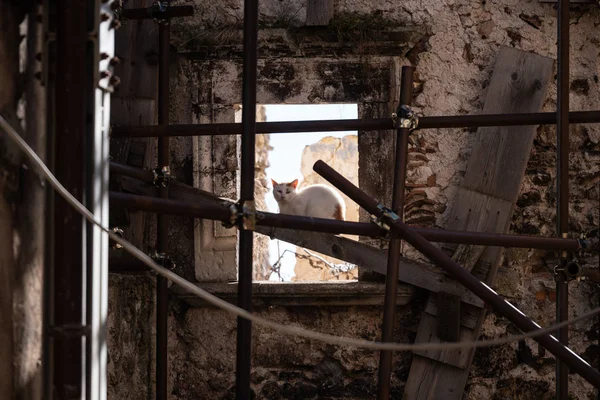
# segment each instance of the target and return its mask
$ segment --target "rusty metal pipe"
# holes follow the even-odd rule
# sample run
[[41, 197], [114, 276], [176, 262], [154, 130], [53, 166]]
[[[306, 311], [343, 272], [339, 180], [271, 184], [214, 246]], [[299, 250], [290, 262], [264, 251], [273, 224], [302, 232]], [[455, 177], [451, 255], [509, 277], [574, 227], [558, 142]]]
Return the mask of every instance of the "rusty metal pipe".
[[[569, 0], [559, 0], [558, 6], [557, 41], [557, 142], [557, 233], [559, 237], [566, 235], [569, 229], [568, 225], [569, 215], [569, 178], [568, 174], [569, 162], [569, 46], [570, 42], [569, 33]], [[556, 317], [558, 323], [568, 319], [568, 278], [564, 271], [567, 263], [565, 251], [561, 255], [561, 262], [562, 270], [556, 274]], [[556, 393], [557, 399], [568, 400], [568, 367], [564, 362], [557, 360], [556, 367]], [[566, 326], [558, 330], [558, 341], [568, 347], [568, 336], [569, 328]]]
[[[87, 306], [86, 302], [87, 280], [86, 276], [88, 249], [87, 227], [84, 218], [55, 192], [50, 194], [53, 205], [50, 209], [53, 216], [49, 227], [51, 243], [49, 276], [43, 278], [50, 281], [51, 312], [45, 334], [50, 336], [48, 346], [44, 349], [50, 352], [51, 365], [46, 366], [52, 373], [52, 393], [55, 398], [86, 398], [87, 370], [89, 350], [85, 337], [90, 333], [86, 314]], [[49, 19], [56, 32], [55, 46], [49, 47], [50, 57], [55, 60], [55, 70], [51, 85], [48, 116], [53, 115], [49, 121], [54, 120], [51, 148], [54, 163], [53, 171], [64, 187], [80, 201], [85, 203], [90, 192], [86, 180], [86, 138], [90, 138], [86, 118], [90, 106], [88, 89], [91, 82], [87, 51], [88, 16], [92, 6], [90, 2], [61, 2], [55, 5], [55, 20]]]
[[[401, 254], [401, 239], [394, 237], [390, 242], [388, 251], [386, 283], [384, 302], [384, 311], [381, 338], [382, 342], [392, 342], [396, 310], [396, 304], [398, 281], [398, 267]], [[405, 197], [405, 186], [408, 150], [408, 138], [411, 131], [407, 128], [397, 128], [392, 206], [392, 210], [403, 220]], [[381, 351], [380, 356], [378, 374], [378, 396], [379, 400], [389, 399], [392, 359], [392, 351]], [[412, 101], [412, 92], [414, 67], [405, 66], [402, 68], [400, 98], [400, 105], [410, 105]], [[402, 118], [402, 114], [397, 117]]]
[[466, 231], [455, 231], [427, 228], [411, 227], [418, 233], [430, 241], [448, 243], [477, 245], [507, 247], [520, 248], [533, 248], [537, 249], [577, 251], [581, 250], [581, 246], [579, 241], [575, 239], [555, 238], [538, 237], [522, 235], [514, 235], [491, 233], [485, 233]]
[[[168, 393], [168, 383], [167, 379], [168, 361], [168, 291], [167, 279], [162, 276], [157, 276], [156, 283], [156, 366], [156, 399], [166, 400]], [[169, 124], [169, 108], [170, 104], [169, 77], [170, 25], [161, 21], [159, 25], [159, 57], [158, 80], [158, 124], [166, 128]], [[169, 220], [167, 215], [157, 215], [157, 252], [167, 255], [169, 250], [168, 239]], [[159, 137], [157, 150], [159, 168], [169, 167], [169, 137]], [[168, 187], [162, 186], [159, 191], [159, 196], [164, 199], [168, 199]]]
[[[406, 241], [427, 257], [438, 266], [442, 268], [467, 288], [495, 309], [495, 311], [507, 318], [525, 333], [542, 328], [518, 309], [495, 293], [490, 287], [483, 283], [410, 227], [401, 221], [390, 222], [391, 230], [397, 233]], [[545, 334], [533, 338], [586, 380], [595, 386], [600, 387], [600, 374], [580, 357], [558, 341], [553, 335]], [[355, 201], [368, 212], [381, 217], [382, 213], [378, 208], [378, 203], [322, 161], [318, 161], [314, 164], [313, 169], [341, 191]]]
[[[242, 107], [241, 169], [241, 196], [240, 200], [243, 204], [254, 205], [254, 199], [256, 112], [257, 66], [258, 11], [258, 0], [244, 0], [244, 12], [243, 45], [244, 51], [243, 66]], [[238, 316], [237, 323], [236, 373], [236, 399], [250, 399], [251, 349], [251, 342], [252, 328], [251, 321]], [[250, 313], [252, 308], [253, 231], [245, 228], [244, 223], [240, 220], [239, 251], [238, 305]]]
[[[557, 124], [557, 112], [547, 112], [545, 113], [490, 114], [474, 115], [442, 116], [424, 116], [419, 119], [419, 129], [462, 128], [471, 128], [497, 126], [509, 126], [551, 124]], [[365, 131], [388, 130], [395, 129], [394, 123], [391, 118], [381, 118], [379, 119], [363, 120], [359, 119], [349, 120], [325, 120], [278, 122], [262, 122], [256, 123], [256, 132], [276, 134], [308, 132], [343, 131], [351, 131], [358, 130]], [[189, 124], [171, 125], [167, 127], [157, 126], [113, 126], [111, 130], [111, 137], [115, 138], [136, 137], [190, 136], [216, 136], [242, 134], [242, 123], [217, 123], [215, 124]], [[581, 111], [569, 113], [569, 119], [571, 123], [600, 123], [600, 111]]]
[[[540, 249], [577, 251], [581, 249], [580, 241], [573, 239], [532, 237], [532, 236], [453, 231], [416, 227], [410, 227], [428, 240], [434, 242], [525, 248], [536, 248]], [[233, 203], [198, 200], [191, 202], [128, 194], [111, 191], [110, 196], [111, 204], [138, 210], [152, 212], [159, 214], [185, 216], [229, 222], [231, 218], [231, 212], [229, 208]], [[339, 234], [346, 234], [373, 237], [381, 237], [385, 232], [375, 224], [288, 215], [258, 211], [256, 219], [257, 225]], [[593, 252], [599, 251], [588, 244], [587, 248]], [[390, 236], [394, 236], [393, 231]]]

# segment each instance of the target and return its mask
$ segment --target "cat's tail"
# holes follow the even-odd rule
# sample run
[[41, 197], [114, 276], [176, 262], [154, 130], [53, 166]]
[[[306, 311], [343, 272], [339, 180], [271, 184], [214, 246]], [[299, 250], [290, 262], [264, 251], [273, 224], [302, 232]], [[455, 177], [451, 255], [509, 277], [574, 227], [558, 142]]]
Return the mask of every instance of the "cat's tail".
[[337, 220], [341, 220], [343, 221], [345, 220], [344, 216], [344, 212], [343, 208], [340, 204], [336, 204], [334, 208], [334, 211], [333, 218]]

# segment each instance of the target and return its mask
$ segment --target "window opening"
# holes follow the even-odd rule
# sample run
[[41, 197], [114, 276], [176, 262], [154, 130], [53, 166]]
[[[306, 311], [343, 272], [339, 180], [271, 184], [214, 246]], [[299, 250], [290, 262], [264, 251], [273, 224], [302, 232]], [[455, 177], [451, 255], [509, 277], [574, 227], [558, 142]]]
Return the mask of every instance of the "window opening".
[[[269, 136], [268, 165], [265, 170], [268, 190], [265, 194], [264, 201], [269, 212], [279, 213], [277, 202], [273, 197], [271, 179], [280, 182], [289, 182], [299, 179], [299, 189], [314, 184], [320, 183], [332, 186], [312, 170], [312, 166], [317, 159], [322, 159], [348, 178], [358, 185], [358, 131], [333, 131], [327, 132], [291, 133], [264, 135]], [[302, 248], [290, 243], [275, 239], [268, 242], [268, 258], [269, 270], [265, 277], [270, 281], [288, 282], [299, 281], [321, 281], [359, 279], [357, 266]], [[265, 111], [257, 121], [263, 118], [265, 122], [347, 119], [358, 119], [358, 104], [265, 104], [257, 108]], [[340, 192], [346, 203], [346, 221], [358, 221], [358, 206]], [[241, 107], [237, 106], [235, 122], [241, 122]], [[348, 235], [348, 238], [359, 239]]]

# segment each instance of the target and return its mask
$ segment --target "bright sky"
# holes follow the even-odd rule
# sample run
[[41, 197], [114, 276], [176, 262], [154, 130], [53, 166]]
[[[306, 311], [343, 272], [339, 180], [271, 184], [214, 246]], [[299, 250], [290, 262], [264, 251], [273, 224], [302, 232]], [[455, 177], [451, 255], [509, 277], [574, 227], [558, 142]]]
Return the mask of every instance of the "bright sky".
[[[302, 153], [305, 147], [318, 141], [327, 136], [340, 137], [357, 133], [356, 131], [328, 132], [270, 134], [270, 145], [274, 148], [269, 153], [269, 166], [266, 170], [269, 186], [271, 177], [277, 181], [291, 181], [297, 178], [301, 181], [302, 177], [300, 170]], [[300, 105], [279, 104], [275, 105], [265, 105], [267, 122], [341, 119], [358, 119], [358, 109], [356, 104], [322, 104]], [[297, 246], [273, 239], [270, 243], [270, 261], [273, 265], [285, 250], [295, 251]], [[282, 259], [281, 276], [285, 281], [290, 281], [294, 274], [295, 258], [293, 253], [287, 252]], [[266, 203], [270, 212], [278, 212], [278, 206], [270, 191], [266, 197]], [[270, 280], [278, 281], [279, 277], [274, 273]], [[279, 251], [277, 245], [279, 241]]]

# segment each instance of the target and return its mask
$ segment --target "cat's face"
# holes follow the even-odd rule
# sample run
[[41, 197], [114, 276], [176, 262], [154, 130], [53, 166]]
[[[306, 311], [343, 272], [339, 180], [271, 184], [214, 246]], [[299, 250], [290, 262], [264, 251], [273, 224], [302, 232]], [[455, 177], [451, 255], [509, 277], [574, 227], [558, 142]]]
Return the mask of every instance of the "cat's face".
[[298, 185], [298, 181], [297, 179], [291, 182], [278, 183], [272, 179], [273, 191], [274, 198], [279, 202], [283, 202], [290, 201], [297, 194], [296, 190]]

